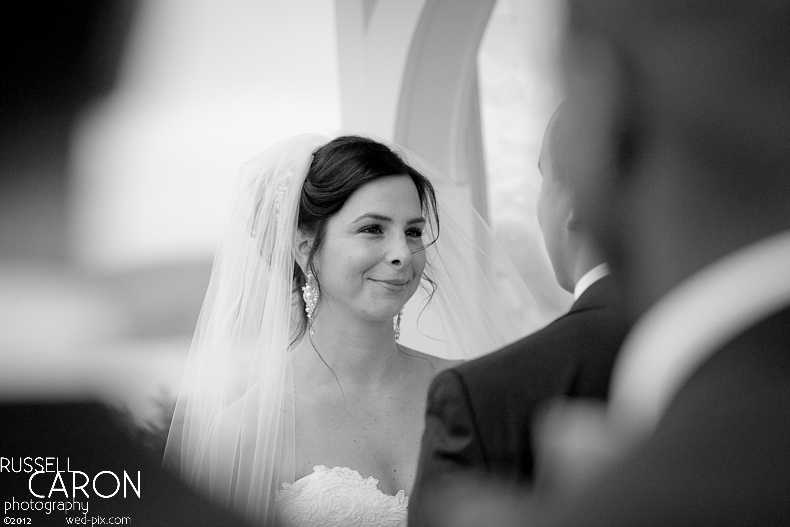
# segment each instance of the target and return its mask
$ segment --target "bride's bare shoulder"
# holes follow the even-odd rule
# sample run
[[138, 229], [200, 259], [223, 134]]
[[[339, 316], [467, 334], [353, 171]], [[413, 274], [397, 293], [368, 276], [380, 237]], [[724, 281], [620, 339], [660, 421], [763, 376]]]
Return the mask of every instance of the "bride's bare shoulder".
[[462, 360], [451, 360], [442, 358], [415, 350], [410, 348], [402, 347], [403, 351], [408, 355], [420, 359], [429, 363], [434, 373], [438, 373], [443, 370], [457, 366], [466, 362]]

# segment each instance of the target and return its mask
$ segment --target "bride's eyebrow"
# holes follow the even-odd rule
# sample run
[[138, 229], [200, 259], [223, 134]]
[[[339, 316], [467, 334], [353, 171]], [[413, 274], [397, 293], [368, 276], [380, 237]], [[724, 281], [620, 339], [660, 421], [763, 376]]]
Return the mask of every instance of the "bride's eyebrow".
[[[352, 223], [356, 223], [363, 220], [372, 220], [382, 222], [394, 222], [390, 217], [379, 214], [373, 213], [366, 213], [356, 218]], [[417, 224], [426, 222], [424, 217], [420, 216], [411, 219], [407, 221], [407, 225]]]

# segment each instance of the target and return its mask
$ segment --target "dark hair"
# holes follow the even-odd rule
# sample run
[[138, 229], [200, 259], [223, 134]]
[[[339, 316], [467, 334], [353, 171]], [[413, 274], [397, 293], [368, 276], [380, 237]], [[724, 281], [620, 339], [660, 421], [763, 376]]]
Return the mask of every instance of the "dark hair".
[[[360, 136], [340, 136], [316, 150], [302, 189], [298, 214], [298, 229], [314, 236], [306, 266], [318, 278], [313, 266], [314, 258], [322, 246], [328, 220], [342, 208], [351, 195], [364, 185], [380, 178], [396, 175], [407, 175], [413, 182], [417, 190], [422, 210], [426, 215], [427, 224], [434, 228], [435, 237], [425, 245], [434, 243], [439, 231], [439, 222], [434, 188], [426, 177], [408, 164], [401, 156], [382, 143]], [[305, 275], [300, 267], [295, 264], [294, 273], [295, 291], [299, 291], [306, 281]], [[297, 330], [296, 338], [301, 337], [306, 329], [306, 318]], [[425, 275], [427, 282], [434, 285]]]

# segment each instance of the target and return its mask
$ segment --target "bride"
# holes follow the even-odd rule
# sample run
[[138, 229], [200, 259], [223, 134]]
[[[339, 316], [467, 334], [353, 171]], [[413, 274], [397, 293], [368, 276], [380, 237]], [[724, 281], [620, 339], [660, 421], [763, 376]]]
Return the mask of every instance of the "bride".
[[[492, 243], [489, 232], [451, 184], [414, 155], [364, 137], [303, 135], [287, 140], [263, 152], [244, 167], [231, 208], [192, 345], [167, 444], [164, 463], [175, 468], [186, 481], [255, 524], [272, 525], [352, 525], [383, 526], [405, 525], [408, 496], [415, 477], [428, 386], [436, 373], [453, 364], [452, 359], [466, 359], [494, 350], [539, 326], [543, 318], [533, 297]], [[445, 359], [410, 348], [398, 337], [409, 328], [412, 334], [427, 333], [444, 343]], [[421, 285], [425, 298], [408, 328], [402, 310]], [[440, 336], [420, 321], [432, 320], [441, 324]]]

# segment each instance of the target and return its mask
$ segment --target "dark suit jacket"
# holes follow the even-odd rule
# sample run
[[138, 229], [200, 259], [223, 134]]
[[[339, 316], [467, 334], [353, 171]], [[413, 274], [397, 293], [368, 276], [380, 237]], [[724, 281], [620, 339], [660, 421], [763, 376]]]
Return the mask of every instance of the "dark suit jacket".
[[550, 511], [545, 517], [533, 519], [524, 525], [611, 526], [736, 526], [790, 525], [790, 307], [786, 307], [745, 331], [725, 345], [695, 371], [673, 399], [651, 437], [602, 476], [578, 501], [562, 503], [562, 510]]
[[[242, 526], [242, 522], [197, 496], [175, 477], [162, 470], [160, 460], [154, 458], [132, 440], [114, 414], [100, 404], [88, 402], [58, 403], [0, 403], [0, 458], [0, 468], [0, 497], [5, 509], [10, 501], [12, 508], [4, 513], [8, 517], [30, 519], [32, 525], [66, 525], [66, 518], [85, 519], [87, 525], [102, 523], [95, 518], [104, 518], [104, 525], [128, 516], [130, 526]], [[46, 502], [87, 502], [87, 515], [76, 509], [67, 512], [55, 510], [48, 514], [43, 510], [29, 510], [31, 500], [41, 506]], [[47, 472], [34, 476], [31, 483], [30, 476], [46, 461], [34, 458], [51, 458], [50, 469], [81, 471], [87, 476], [65, 472], [60, 474], [62, 483], [56, 480], [56, 472]], [[109, 471], [119, 478], [120, 487], [114, 497], [103, 498], [96, 493], [110, 497], [118, 485], [111, 474], [98, 474], [103, 471]], [[140, 493], [140, 498], [125, 480], [125, 470]], [[74, 493], [73, 478], [79, 487], [84, 485], [86, 477], [91, 481], [83, 486], [88, 497], [78, 488]], [[31, 494], [30, 490], [46, 498], [40, 499]], [[26, 503], [14, 506], [13, 501]]]
[[409, 525], [413, 526], [432, 524], [429, 512], [433, 492], [445, 490], [461, 478], [490, 476], [514, 484], [530, 484], [533, 475], [532, 428], [536, 413], [547, 400], [557, 397], [589, 397], [603, 399], [607, 396], [612, 365], [626, 332], [617, 304], [614, 279], [608, 275], [594, 283], [573, 305], [569, 312], [541, 330], [496, 352], [441, 373], [434, 380], [429, 390], [426, 420], [416, 481], [409, 502]]

